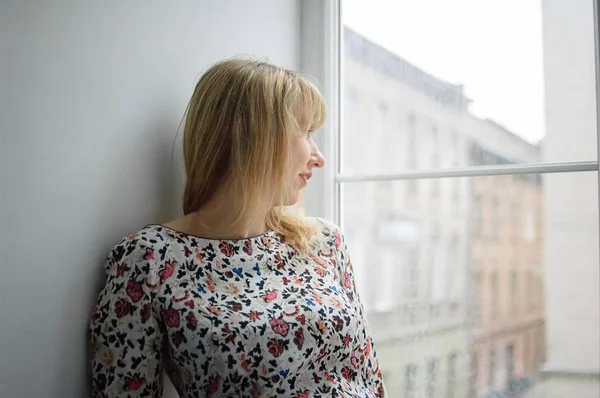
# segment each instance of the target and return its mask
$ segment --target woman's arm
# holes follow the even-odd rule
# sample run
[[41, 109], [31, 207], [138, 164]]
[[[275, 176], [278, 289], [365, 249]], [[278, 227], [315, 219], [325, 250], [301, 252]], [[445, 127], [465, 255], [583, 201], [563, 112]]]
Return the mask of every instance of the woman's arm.
[[135, 235], [122, 241], [112, 250], [107, 262], [107, 282], [99, 297], [93, 311], [90, 325], [91, 335], [92, 396], [96, 398], [139, 397], [162, 397], [162, 378], [161, 355], [163, 337], [161, 325], [157, 317], [153, 303], [159, 284], [154, 249], [149, 243], [137, 239]]
[[365, 361], [364, 371], [368, 386], [377, 397], [386, 397], [386, 395], [382, 374], [376, 354], [374, 344], [370, 335], [363, 305], [360, 298], [356, 283], [353, 267], [347, 247], [344, 241], [343, 235], [337, 227], [335, 242], [337, 252], [337, 261], [340, 268], [341, 283], [346, 290], [348, 297], [356, 309], [355, 313], [362, 318], [361, 321], [364, 325], [366, 333], [367, 343], [364, 353], [366, 358]]

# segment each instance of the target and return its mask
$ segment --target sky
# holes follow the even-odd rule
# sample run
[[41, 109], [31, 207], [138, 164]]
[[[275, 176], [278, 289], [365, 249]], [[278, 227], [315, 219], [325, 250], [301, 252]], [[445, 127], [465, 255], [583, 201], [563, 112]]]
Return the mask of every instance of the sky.
[[343, 23], [368, 39], [375, 42], [436, 77], [454, 84], [464, 84], [465, 94], [473, 100], [470, 110], [477, 116], [494, 120], [516, 134], [531, 142], [536, 142], [544, 136], [543, 62], [541, 0], [341, 0]]

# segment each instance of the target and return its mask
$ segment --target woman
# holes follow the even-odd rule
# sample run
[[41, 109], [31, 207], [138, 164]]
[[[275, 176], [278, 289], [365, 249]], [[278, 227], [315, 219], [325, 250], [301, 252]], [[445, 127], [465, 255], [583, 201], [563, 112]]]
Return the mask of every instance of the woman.
[[183, 203], [184, 217], [163, 225], [150, 225], [122, 240], [112, 251], [107, 261], [107, 284], [101, 293], [91, 319], [93, 388], [95, 397], [161, 397], [163, 368], [182, 397], [302, 397], [323, 396], [346, 397], [384, 397], [382, 377], [354, 282], [352, 268], [339, 228], [325, 221], [305, 218], [293, 209], [314, 168], [323, 168], [325, 161], [310, 136], [323, 125], [325, 114], [324, 99], [315, 86], [296, 73], [258, 60], [235, 59], [223, 61], [210, 68], [197, 84], [188, 109], [184, 133], [184, 153], [186, 181]]

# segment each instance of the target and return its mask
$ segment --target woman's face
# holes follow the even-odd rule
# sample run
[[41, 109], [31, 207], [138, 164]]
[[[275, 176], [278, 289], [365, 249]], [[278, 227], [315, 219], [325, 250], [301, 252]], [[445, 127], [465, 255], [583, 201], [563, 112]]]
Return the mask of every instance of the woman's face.
[[298, 200], [300, 192], [307, 184], [312, 176], [312, 172], [314, 168], [322, 168], [325, 164], [325, 160], [312, 138], [312, 132], [301, 132], [303, 134], [293, 135], [291, 144], [290, 165], [291, 172], [289, 176], [289, 182], [286, 193], [286, 201], [285, 205], [289, 206], [295, 204]]

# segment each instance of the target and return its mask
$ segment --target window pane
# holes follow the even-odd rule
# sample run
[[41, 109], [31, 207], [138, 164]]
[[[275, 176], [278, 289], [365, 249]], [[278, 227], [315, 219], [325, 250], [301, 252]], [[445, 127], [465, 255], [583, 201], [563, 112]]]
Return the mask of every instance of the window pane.
[[347, 174], [521, 163], [597, 160], [592, 1], [549, 0], [541, 1], [420, 0], [386, 1], [343, 0], [343, 87], [342, 172]]
[[[554, 386], [536, 382], [544, 362], [569, 369], [591, 369], [600, 361], [599, 276], [598, 173], [569, 173], [559, 174], [465, 178], [439, 180], [439, 194], [434, 195], [432, 180], [404, 181], [381, 183], [342, 183], [342, 226], [353, 262], [360, 294], [375, 341], [390, 396], [465, 397], [486, 397], [496, 394], [522, 396], [526, 390], [536, 394]], [[460, 193], [458, 201], [451, 200], [451, 188], [456, 184]], [[563, 396], [586, 396], [575, 392]]]

